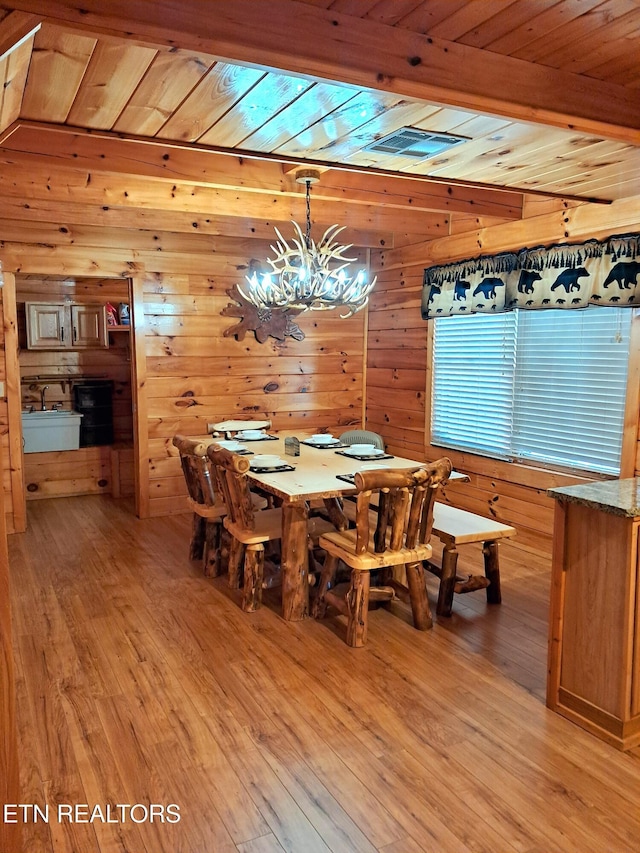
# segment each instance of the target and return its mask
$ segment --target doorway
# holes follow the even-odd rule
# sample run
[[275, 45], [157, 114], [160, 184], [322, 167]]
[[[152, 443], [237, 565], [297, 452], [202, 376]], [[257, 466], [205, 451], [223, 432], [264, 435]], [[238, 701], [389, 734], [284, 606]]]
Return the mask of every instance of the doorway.
[[[20, 496], [16, 490], [16, 476], [13, 483], [14, 507], [22, 504], [24, 524], [26, 529], [27, 507], [31, 501], [77, 495], [109, 495], [116, 498], [134, 497], [135, 491], [134, 460], [134, 410], [131, 393], [135, 386], [132, 326], [122, 320], [132, 302], [132, 286], [128, 279], [26, 275], [16, 274], [17, 368], [19, 377], [16, 400], [19, 416], [13, 420], [20, 432]], [[28, 305], [54, 306], [64, 317], [89, 318], [83, 334], [74, 327], [72, 340], [69, 330], [53, 337], [53, 345], [35, 343]], [[37, 413], [35, 419], [41, 425], [45, 411], [47, 424], [55, 423], [56, 442], [62, 429], [61, 444], [45, 445], [45, 449], [24, 447], [26, 414], [31, 408]], [[95, 315], [101, 317], [103, 340], [92, 339], [88, 333]], [[81, 423], [86, 417], [86, 427], [68, 431], [67, 423]], [[64, 422], [54, 414], [78, 412]]]

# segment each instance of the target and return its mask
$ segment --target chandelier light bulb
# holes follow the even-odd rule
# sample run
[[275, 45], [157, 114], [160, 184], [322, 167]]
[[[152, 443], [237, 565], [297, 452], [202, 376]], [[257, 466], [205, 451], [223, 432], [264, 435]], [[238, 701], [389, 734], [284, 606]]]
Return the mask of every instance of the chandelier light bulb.
[[266, 259], [272, 269], [271, 273], [264, 273], [260, 283], [256, 273], [246, 277], [248, 288], [246, 292], [239, 287], [243, 297], [260, 309], [293, 308], [304, 310], [325, 310], [341, 307], [347, 308], [347, 313], [339, 315], [344, 318], [352, 315], [364, 307], [376, 282], [376, 277], [368, 284], [366, 270], [360, 269], [352, 277], [348, 270], [349, 264], [357, 259], [344, 255], [352, 246], [338, 244], [334, 239], [346, 227], [335, 224], [329, 227], [317, 243], [311, 238], [310, 199], [310, 184], [318, 181], [318, 173], [311, 170], [304, 170], [299, 173], [297, 180], [306, 184], [307, 219], [305, 234], [294, 220], [294, 238], [288, 243], [276, 227], [277, 243], [271, 247], [275, 257]]

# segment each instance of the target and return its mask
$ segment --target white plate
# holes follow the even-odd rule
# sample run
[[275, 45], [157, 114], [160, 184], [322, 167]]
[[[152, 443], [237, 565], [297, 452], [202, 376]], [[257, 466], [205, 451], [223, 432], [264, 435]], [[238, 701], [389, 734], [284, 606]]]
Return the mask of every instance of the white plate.
[[225, 448], [231, 451], [237, 452], [245, 449], [243, 445], [240, 442], [232, 440], [217, 440], [216, 443]]
[[312, 437], [306, 440], [308, 441], [317, 444], [323, 444], [329, 445], [339, 443], [339, 439], [332, 437], [329, 438], [325, 437], [319, 438], [321, 437]]
[[237, 438], [240, 439], [255, 440], [264, 437], [266, 434], [262, 431], [242, 431], [237, 433]]
[[384, 455], [384, 451], [381, 450], [374, 447], [368, 450], [364, 450], [356, 449], [352, 446], [353, 447], [347, 447], [344, 451], [345, 455], [358, 456], [362, 455], [366, 456], [373, 455]]
[[257, 467], [263, 468], [264, 467], [277, 467], [286, 464], [286, 462], [278, 456], [272, 455], [255, 455], [250, 462], [250, 467], [254, 468]]

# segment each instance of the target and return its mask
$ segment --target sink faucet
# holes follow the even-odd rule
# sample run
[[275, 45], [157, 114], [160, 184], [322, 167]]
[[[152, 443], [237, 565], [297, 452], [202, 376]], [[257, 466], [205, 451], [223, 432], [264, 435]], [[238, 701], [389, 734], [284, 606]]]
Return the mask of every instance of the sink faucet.
[[45, 398], [45, 394], [46, 390], [50, 387], [46, 385], [42, 387], [41, 392], [41, 411], [45, 411], [47, 410]]

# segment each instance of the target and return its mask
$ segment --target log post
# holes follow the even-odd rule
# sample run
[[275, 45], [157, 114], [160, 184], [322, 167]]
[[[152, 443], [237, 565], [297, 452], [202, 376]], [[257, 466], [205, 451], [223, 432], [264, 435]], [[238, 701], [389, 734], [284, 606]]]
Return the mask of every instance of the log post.
[[239, 589], [241, 586], [242, 562], [244, 547], [241, 542], [234, 537], [231, 538], [228, 566], [228, 586], [233, 589]]
[[221, 522], [208, 520], [206, 524], [206, 529], [204, 549], [204, 573], [206, 577], [218, 577], [222, 572], [221, 537]]
[[431, 629], [433, 625], [433, 620], [428, 599], [425, 575], [425, 570], [422, 561], [416, 561], [406, 564], [405, 569], [413, 617], [414, 625], [416, 629], [425, 631]]
[[333, 582], [337, 569], [339, 561], [338, 557], [331, 554], [327, 554], [321, 573], [317, 593], [314, 601], [312, 614], [314, 618], [320, 619], [325, 617], [327, 603], [325, 597], [330, 584]]
[[454, 545], [448, 543], [444, 548], [442, 554], [442, 568], [436, 612], [438, 616], [450, 616], [452, 611], [453, 598], [456, 579], [456, 575], [458, 552]]
[[500, 576], [498, 556], [498, 543], [495, 541], [485, 541], [483, 545], [483, 550], [485, 570], [485, 576], [489, 581], [489, 585], [486, 590], [487, 602], [493, 604], [501, 604], [501, 593]]
[[262, 598], [262, 587], [264, 563], [264, 546], [260, 543], [253, 545], [247, 545], [245, 549], [244, 560], [244, 580], [242, 604], [242, 610], [246, 612], [253, 612], [261, 606]]
[[363, 647], [366, 643], [368, 630], [368, 607], [370, 576], [370, 572], [353, 570], [351, 574], [351, 584], [345, 599], [348, 617], [346, 642], [349, 646], [357, 648]]
[[203, 558], [203, 554], [205, 541], [205, 528], [206, 520], [194, 512], [192, 524], [192, 535], [190, 545], [190, 560], [199, 560]]
[[308, 616], [309, 607], [308, 560], [307, 538], [308, 534], [308, 508], [305, 501], [293, 503], [284, 503], [283, 508], [283, 526], [282, 541], [287, 543], [287, 547], [282, 550], [282, 598], [283, 618], [288, 621], [300, 621]]

